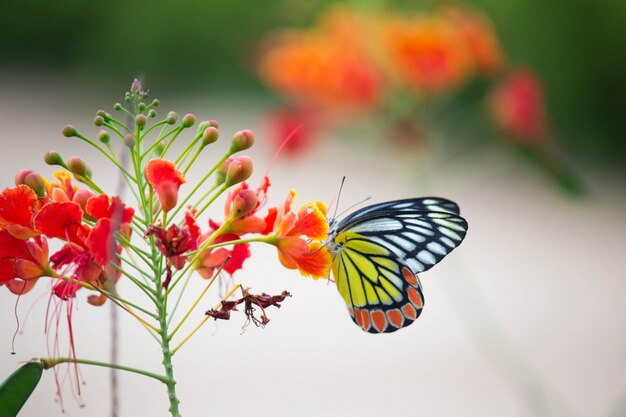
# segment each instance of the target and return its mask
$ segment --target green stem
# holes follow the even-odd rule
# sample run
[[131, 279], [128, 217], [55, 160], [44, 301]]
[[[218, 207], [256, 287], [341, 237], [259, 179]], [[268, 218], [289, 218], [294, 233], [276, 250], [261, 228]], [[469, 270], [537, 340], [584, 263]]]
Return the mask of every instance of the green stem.
[[59, 357], [61, 358], [41, 358], [40, 360], [43, 364], [46, 370], [62, 363], [75, 363], [98, 366], [122, 370], [146, 376], [153, 378], [164, 383], [167, 383], [167, 377], [143, 370], [126, 366], [97, 361], [75, 358]]
[[165, 377], [164, 382], [166, 386], [170, 405], [169, 411], [173, 417], [180, 417], [180, 413], [178, 407], [180, 402], [177, 397], [175, 388], [176, 382], [173, 373], [172, 359], [173, 353], [170, 348], [170, 340], [168, 336], [167, 311], [166, 303], [167, 301], [166, 295], [159, 279], [156, 279], [157, 299], [157, 306], [159, 318], [161, 346], [163, 358], [162, 364], [163, 364], [165, 371]]

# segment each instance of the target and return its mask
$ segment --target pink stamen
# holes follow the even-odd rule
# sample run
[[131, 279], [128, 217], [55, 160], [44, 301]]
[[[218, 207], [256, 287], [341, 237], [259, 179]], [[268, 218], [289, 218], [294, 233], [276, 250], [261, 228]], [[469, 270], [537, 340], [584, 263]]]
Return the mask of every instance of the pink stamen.
[[300, 124], [292, 130], [290, 134], [287, 136], [278, 149], [272, 160], [269, 165], [267, 170], [266, 171], [265, 176], [269, 176], [269, 173], [272, 168], [275, 164], [281, 152], [301, 128], [302, 128], [303, 124]]

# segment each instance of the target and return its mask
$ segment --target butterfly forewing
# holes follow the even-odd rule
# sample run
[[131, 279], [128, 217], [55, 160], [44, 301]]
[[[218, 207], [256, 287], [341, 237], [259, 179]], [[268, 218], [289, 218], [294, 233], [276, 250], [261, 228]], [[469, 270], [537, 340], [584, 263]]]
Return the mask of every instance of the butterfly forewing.
[[459, 206], [448, 200], [434, 197], [394, 201], [363, 208], [342, 220], [331, 230], [332, 249], [335, 253], [333, 264], [333, 272], [340, 292], [354, 321], [363, 329], [371, 333], [392, 332], [411, 323], [420, 315], [423, 305], [423, 296], [417, 274], [431, 268], [463, 241], [467, 230], [467, 222], [459, 214]]

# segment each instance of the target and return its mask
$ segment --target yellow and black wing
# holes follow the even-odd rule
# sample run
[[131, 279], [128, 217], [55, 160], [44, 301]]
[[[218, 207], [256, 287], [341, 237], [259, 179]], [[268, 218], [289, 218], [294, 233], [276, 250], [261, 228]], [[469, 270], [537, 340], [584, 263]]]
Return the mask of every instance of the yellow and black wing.
[[332, 240], [330, 247], [334, 255], [332, 268], [337, 287], [348, 308], [351, 317], [362, 329], [371, 333], [392, 332], [413, 322], [420, 314], [424, 304], [423, 294], [417, 274], [431, 268], [462, 242], [467, 230], [467, 222], [459, 214], [458, 206], [448, 200], [436, 198], [427, 198], [395, 201], [372, 206], [359, 210], [337, 224], [331, 232]]

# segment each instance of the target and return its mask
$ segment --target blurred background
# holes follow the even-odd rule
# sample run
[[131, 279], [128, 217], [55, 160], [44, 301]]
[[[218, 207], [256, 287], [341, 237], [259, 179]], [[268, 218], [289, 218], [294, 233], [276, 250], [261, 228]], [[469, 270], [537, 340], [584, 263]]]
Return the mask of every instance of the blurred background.
[[[446, 92], [419, 91], [407, 99], [397, 87], [386, 89], [380, 101], [355, 110], [284, 88], [263, 67], [271, 51], [284, 45], [282, 28], [324, 34], [323, 18], [340, 2], [283, 0], [250, 4], [219, 0], [209, 2], [109, 2], [100, 5], [76, 1], [49, 2], [31, 1], [0, 3], [0, 100], [1, 186], [11, 186], [17, 170], [29, 167], [49, 177], [51, 171], [40, 158], [49, 149], [86, 158], [103, 188], [113, 191], [118, 183], [109, 166], [83, 144], [61, 136], [60, 127], [70, 122], [86, 133], [96, 134], [91, 121], [97, 109], [111, 110], [137, 75], [161, 102], [160, 115], [172, 110], [219, 121], [223, 138], [248, 127], [257, 134], [253, 187], [259, 183], [281, 141], [299, 125], [299, 146], [283, 153], [271, 170], [270, 204], [278, 204], [292, 187], [298, 189], [298, 203], [318, 199], [328, 202], [336, 195], [342, 176], [347, 176], [341, 203], [344, 208], [371, 196], [373, 202], [435, 194], [458, 202], [471, 227], [466, 242], [445, 261], [421, 277], [427, 305], [421, 318], [408, 329], [380, 337], [365, 334], [353, 325], [333, 284], [308, 280], [279, 266], [273, 249], [258, 247], [236, 278], [257, 290], [273, 293], [287, 289], [293, 294], [264, 330], [251, 327], [241, 335], [242, 318], [208, 326], [174, 358], [183, 415], [264, 416], [375, 416], [394, 413], [427, 414], [438, 416], [626, 416], [626, 266], [624, 233], [626, 229], [626, 105], [626, 2], [477, 0], [461, 4], [488, 24], [506, 63], [494, 73], [467, 75]], [[47, 294], [43, 285], [19, 300], [0, 287], [0, 378], [5, 378], [23, 360], [46, 355], [43, 328]], [[109, 353], [109, 306], [94, 308], [80, 298], [74, 320], [78, 356], [103, 360]], [[165, 390], [152, 381], [120, 373], [120, 415], [166, 415]], [[431, 17], [458, 3], [431, 1], [373, 1], [345, 3], [365, 22], [407, 18], [418, 13]], [[531, 75], [522, 95], [522, 114], [543, 127], [525, 136], [509, 129], [497, 111], [507, 103], [490, 97], [519, 68]], [[83, 366], [83, 410], [66, 390], [63, 403], [69, 415], [111, 416], [107, 370]], [[158, 371], [159, 350], [131, 319], [120, 317], [120, 362]], [[21, 415], [60, 414], [52, 375], [47, 374]], [[10, 356], [16, 310], [24, 327]], [[274, 121], [283, 110], [297, 117]], [[221, 155], [228, 141], [223, 141], [213, 156]]]

